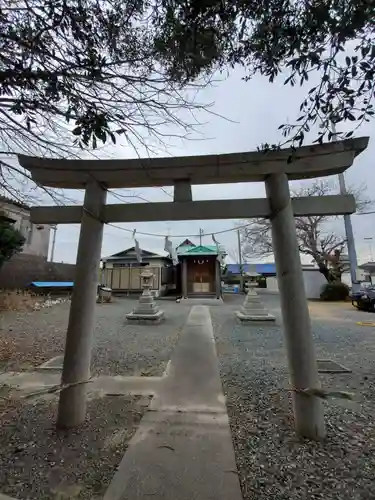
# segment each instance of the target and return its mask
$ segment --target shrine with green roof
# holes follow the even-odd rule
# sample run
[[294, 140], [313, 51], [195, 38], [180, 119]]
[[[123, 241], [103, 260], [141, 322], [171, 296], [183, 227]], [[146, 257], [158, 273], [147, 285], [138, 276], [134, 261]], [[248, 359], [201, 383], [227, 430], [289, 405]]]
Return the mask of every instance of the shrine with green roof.
[[220, 259], [218, 259], [219, 254], [225, 255], [224, 249], [216, 245], [196, 245], [186, 238], [176, 249], [179, 262], [177, 277], [177, 290], [179, 290], [183, 298], [203, 296], [221, 298], [221, 270]]

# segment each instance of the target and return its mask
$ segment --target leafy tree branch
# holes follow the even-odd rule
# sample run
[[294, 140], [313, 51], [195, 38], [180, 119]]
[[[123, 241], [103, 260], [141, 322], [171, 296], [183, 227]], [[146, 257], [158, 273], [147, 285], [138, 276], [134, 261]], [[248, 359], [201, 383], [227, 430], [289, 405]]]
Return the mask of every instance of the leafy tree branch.
[[15, 254], [20, 252], [25, 242], [25, 238], [21, 234], [19, 231], [14, 228], [12, 223], [5, 220], [0, 220], [0, 267]]

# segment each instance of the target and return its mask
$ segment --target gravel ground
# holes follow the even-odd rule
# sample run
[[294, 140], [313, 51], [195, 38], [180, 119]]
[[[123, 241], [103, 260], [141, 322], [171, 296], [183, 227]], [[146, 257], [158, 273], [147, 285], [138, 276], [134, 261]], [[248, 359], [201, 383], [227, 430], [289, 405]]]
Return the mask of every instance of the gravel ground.
[[[375, 479], [375, 425], [373, 419], [375, 411], [375, 328], [357, 326], [356, 321], [370, 321], [373, 315], [353, 310], [349, 304], [309, 304], [318, 358], [331, 358], [352, 370], [351, 374], [321, 375], [322, 387], [355, 392], [358, 402], [333, 401], [325, 404], [328, 438], [320, 443], [300, 440], [294, 435], [290, 396], [288, 392], [288, 374], [281, 327], [278, 295], [261, 295], [268, 308], [278, 318], [277, 325], [249, 326], [238, 325], [234, 318], [234, 311], [240, 307], [243, 297], [227, 296], [225, 307], [211, 307], [217, 348], [244, 500], [291, 500], [304, 498], [334, 500], [362, 500], [374, 498]], [[51, 480], [55, 486], [63, 479], [58, 474], [56, 454], [70, 460], [69, 450], [75, 449], [76, 462], [69, 463], [65, 485], [69, 485], [75, 474], [79, 474], [78, 483], [88, 485], [78, 492], [68, 492], [68, 498], [84, 494], [100, 495], [102, 486], [112, 473], [119, 457], [114, 453], [107, 455], [102, 446], [108, 436], [97, 438], [99, 429], [106, 433], [122, 410], [126, 421], [130, 406], [110, 400], [119, 407], [107, 408], [108, 400], [100, 400], [97, 406], [90, 406], [93, 415], [78, 434], [62, 438], [46, 427], [51, 426], [51, 412], [55, 411], [54, 404], [16, 408], [6, 414], [4, 441], [1, 454], [4, 466], [9, 464], [10, 474], [1, 466], [1, 483], [8, 486], [2, 490], [22, 498], [51, 498]], [[152, 327], [126, 324], [125, 314], [133, 309], [135, 301], [117, 298], [114, 304], [97, 306], [97, 318], [93, 356], [93, 373], [140, 375], [161, 375], [190, 307], [161, 300], [158, 305], [166, 311], [167, 321]], [[3, 316], [0, 338], [11, 344], [9, 359], [5, 363], [6, 368], [30, 367], [62, 353], [69, 309], [68, 305], [60, 305], [45, 311]], [[14, 435], [21, 436], [21, 443], [44, 442], [40, 480], [38, 465], [34, 466], [33, 496], [18, 492], [30, 481], [21, 460], [33, 460], [34, 448], [29, 443], [25, 448], [12, 441]], [[78, 452], [82, 447], [88, 466], [78, 467], [83, 458]], [[19, 472], [20, 482], [9, 483]], [[61, 450], [61, 439], [65, 444], [66, 455]], [[25, 424], [35, 422], [35, 427]]]
[[[168, 360], [179, 333], [186, 320], [189, 309], [172, 301], [159, 301], [160, 308], [164, 310], [167, 318], [164, 323], [157, 325], [135, 325], [127, 323], [125, 315], [134, 309], [135, 299], [115, 298], [112, 304], [96, 305], [96, 325], [92, 361], [92, 374], [123, 375], [161, 375]], [[0, 370], [19, 370], [30, 369], [55, 356], [63, 354], [70, 304], [66, 302], [40, 311], [20, 313], [4, 313], [0, 319]]]
[[243, 299], [232, 297], [226, 308], [211, 308], [224, 389], [227, 396], [227, 403], [240, 479], [244, 500], [280, 500], [293, 499], [358, 500], [373, 499], [375, 495], [375, 426], [373, 417], [375, 410], [375, 328], [356, 326], [356, 321], [370, 321], [372, 315], [354, 310], [347, 304], [310, 304], [314, 337], [316, 342], [318, 358], [331, 358], [351, 369], [353, 374], [321, 375], [323, 387], [354, 392], [360, 401], [343, 403], [335, 399], [325, 404], [325, 409], [328, 437], [324, 442], [319, 443], [298, 439], [293, 432], [293, 423], [289, 393], [282, 389], [288, 388], [288, 375], [282, 336], [278, 296], [262, 295], [265, 304], [278, 318], [277, 326], [243, 326], [236, 323], [232, 315]]
[[87, 421], [78, 429], [67, 432], [57, 432], [54, 426], [57, 401], [41, 401], [33, 405], [18, 401], [7, 405], [7, 410], [0, 415], [1, 434], [0, 439], [0, 489], [1, 493], [28, 500], [101, 499], [106, 489], [149, 402], [148, 399], [136, 397], [115, 397], [89, 401]]

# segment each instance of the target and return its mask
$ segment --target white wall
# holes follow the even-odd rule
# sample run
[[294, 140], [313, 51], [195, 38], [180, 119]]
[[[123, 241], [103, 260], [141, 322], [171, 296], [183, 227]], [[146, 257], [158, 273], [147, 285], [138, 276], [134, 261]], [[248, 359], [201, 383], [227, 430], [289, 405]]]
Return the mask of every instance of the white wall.
[[[316, 299], [320, 298], [320, 294], [322, 286], [326, 283], [326, 280], [322, 274], [316, 269], [303, 269], [303, 274], [304, 284], [306, 296], [309, 299]], [[277, 292], [278, 288], [277, 277], [266, 277], [267, 289], [271, 291]]]
[[343, 283], [344, 283], [350, 287], [352, 286], [351, 277], [350, 272], [343, 272], [342, 275], [341, 279]]
[[278, 286], [277, 278], [275, 277], [267, 277], [266, 280], [267, 289], [270, 291], [275, 291], [275, 292], [279, 291]]
[[322, 274], [316, 269], [308, 269], [310, 270], [303, 269], [303, 274], [304, 284], [306, 296], [309, 299], [319, 299], [322, 286], [326, 283], [326, 280]]
[[[319, 299], [322, 287], [327, 282], [323, 275], [317, 269], [311, 268], [313, 269], [303, 269], [303, 275], [305, 292], [308, 299]], [[268, 290], [277, 292], [278, 288], [277, 277], [266, 277], [267, 287]], [[349, 285], [351, 284], [349, 274], [349, 283], [346, 279], [344, 279], [348, 277], [343, 275], [343, 282]], [[372, 280], [375, 284], [375, 275]]]
[[26, 240], [21, 253], [36, 255], [47, 258], [48, 257], [48, 253], [50, 234], [50, 225], [38, 225], [30, 223], [30, 214], [27, 209], [5, 202], [0, 202], [0, 206], [7, 214], [11, 218], [15, 220], [14, 227], [19, 230]]

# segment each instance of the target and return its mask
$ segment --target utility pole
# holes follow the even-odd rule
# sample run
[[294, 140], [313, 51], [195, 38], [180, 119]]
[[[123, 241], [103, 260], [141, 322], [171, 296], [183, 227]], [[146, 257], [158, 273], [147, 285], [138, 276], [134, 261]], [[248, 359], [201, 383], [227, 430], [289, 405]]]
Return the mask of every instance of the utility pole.
[[241, 243], [240, 230], [238, 229], [237, 231], [238, 247], [239, 264], [240, 268], [240, 291], [242, 292], [244, 288], [243, 270], [242, 259]]
[[[357, 258], [355, 246], [353, 230], [352, 226], [351, 217], [349, 214], [344, 214], [344, 221], [346, 237], [348, 252], [350, 268], [350, 272], [352, 285], [352, 291], [358, 291], [360, 288], [360, 284], [357, 279]], [[339, 182], [340, 194], [343, 195], [347, 194], [345, 182], [345, 177], [343, 173], [338, 174]], [[337, 135], [336, 131], [336, 127], [334, 123], [332, 123], [333, 140], [335, 140]]]
[[370, 262], [374, 261], [373, 260], [372, 246], [372, 242], [373, 238], [371, 237], [365, 237], [364, 240], [368, 241], [369, 247], [369, 252]]
[[[354, 237], [351, 220], [351, 216], [348, 214], [344, 214], [344, 220], [345, 230], [347, 243], [348, 253], [350, 266], [350, 270], [352, 286], [352, 291], [358, 291], [360, 287], [360, 284], [357, 279], [357, 258], [355, 246]], [[345, 178], [343, 173], [338, 175], [339, 179], [340, 193], [343, 195], [347, 193], [345, 182]]]
[[202, 246], [202, 237], [204, 233], [204, 230], [200, 228], [199, 231], [200, 246]]
[[54, 260], [54, 256], [56, 240], [57, 225], [50, 226], [53, 231], [53, 236], [51, 249], [50, 260], [52, 263]]

